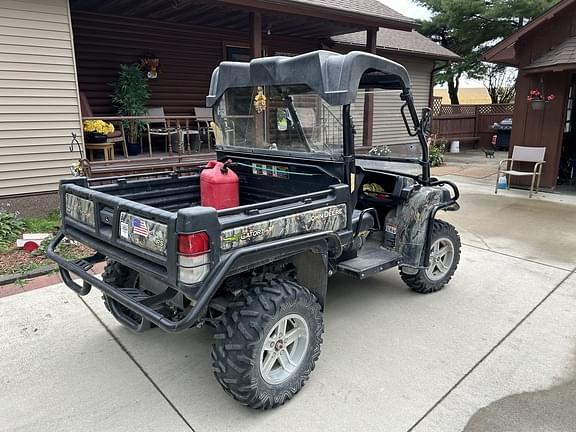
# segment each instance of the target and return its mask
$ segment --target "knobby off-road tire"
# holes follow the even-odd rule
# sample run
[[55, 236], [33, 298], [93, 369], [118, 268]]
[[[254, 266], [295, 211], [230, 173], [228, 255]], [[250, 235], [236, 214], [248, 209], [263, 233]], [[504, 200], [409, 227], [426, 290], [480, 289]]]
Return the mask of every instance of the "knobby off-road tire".
[[457, 268], [460, 259], [461, 241], [457, 231], [451, 224], [440, 220], [434, 220], [432, 228], [431, 245], [430, 266], [426, 269], [421, 269], [413, 273], [407, 268], [405, 269], [401, 268], [400, 272], [402, 280], [414, 291], [423, 294], [427, 294], [439, 291], [449, 282]]
[[285, 280], [271, 280], [273, 281], [252, 283], [234, 303], [230, 304], [216, 332], [212, 352], [214, 375], [225, 391], [242, 404], [257, 409], [269, 409], [283, 404], [297, 393], [308, 379], [319, 357], [324, 327], [321, 309], [316, 297], [306, 289], [291, 281]]
[[[107, 309], [121, 325], [132, 330], [140, 332], [148, 330], [152, 327], [151, 323], [140, 316], [133, 313], [124, 306], [113, 299], [103, 294], [103, 299]], [[134, 270], [127, 267], [117, 262], [110, 260], [108, 260], [102, 276], [103, 281], [115, 287], [137, 287], [139, 283], [138, 273]], [[114, 309], [133, 316], [134, 319], [139, 321], [140, 324], [137, 329], [128, 325], [116, 316]]]

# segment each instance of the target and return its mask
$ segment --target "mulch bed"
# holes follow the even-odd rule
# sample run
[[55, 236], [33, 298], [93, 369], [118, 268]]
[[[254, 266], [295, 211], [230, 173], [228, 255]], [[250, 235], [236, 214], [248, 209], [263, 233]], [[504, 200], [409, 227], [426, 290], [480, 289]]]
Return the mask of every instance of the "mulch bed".
[[[0, 276], [21, 273], [25, 273], [37, 268], [54, 264], [54, 262], [42, 254], [29, 253], [21, 249], [12, 249], [5, 253], [0, 254]], [[70, 259], [86, 257], [94, 253], [91, 249], [81, 244], [66, 244], [65, 256]]]
[[[1, 298], [57, 284], [61, 282], [55, 263], [42, 254], [33, 254], [16, 248], [0, 254], [0, 298]], [[60, 252], [65, 258], [70, 259], [82, 258], [94, 254], [93, 250], [81, 244], [73, 243], [66, 243]], [[104, 267], [104, 263], [99, 263], [92, 268], [91, 273], [96, 274], [102, 273]], [[6, 284], [2, 285], [2, 278]]]

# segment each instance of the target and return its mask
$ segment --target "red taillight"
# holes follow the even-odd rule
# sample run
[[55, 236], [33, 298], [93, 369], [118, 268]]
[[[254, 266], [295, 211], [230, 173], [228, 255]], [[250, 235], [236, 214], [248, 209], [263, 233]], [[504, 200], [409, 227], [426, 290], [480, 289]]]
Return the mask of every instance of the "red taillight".
[[189, 256], [194, 256], [204, 254], [210, 251], [210, 240], [207, 232], [203, 232], [199, 232], [190, 234], [178, 234], [178, 253], [182, 255]]

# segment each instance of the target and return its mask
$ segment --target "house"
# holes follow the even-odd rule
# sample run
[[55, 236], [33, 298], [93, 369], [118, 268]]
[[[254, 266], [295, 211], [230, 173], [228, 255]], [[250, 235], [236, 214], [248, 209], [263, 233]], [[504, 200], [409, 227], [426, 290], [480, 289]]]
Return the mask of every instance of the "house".
[[[546, 163], [543, 170], [542, 185], [553, 190], [560, 184], [574, 184], [576, 180], [576, 117], [574, 107], [574, 101], [576, 97], [576, 0], [562, 0], [539, 17], [496, 45], [485, 54], [485, 59], [491, 62], [518, 67], [519, 73], [511, 139], [511, 148], [515, 145], [538, 147], [546, 147]], [[538, 90], [545, 98], [554, 94], [554, 100], [541, 104], [543, 109], [527, 101], [528, 96], [532, 90]]]
[[[224, 59], [241, 61], [260, 56], [293, 55], [324, 48], [342, 51], [357, 49], [381, 53], [407, 65], [415, 84], [416, 102], [419, 107], [428, 106], [431, 95], [431, 76], [435, 60], [449, 61], [458, 57], [414, 31], [415, 22], [375, 0], [174, 0], [149, 1], [127, 0], [0, 0], [0, 195], [3, 199], [54, 192], [60, 179], [69, 174], [69, 167], [79, 158], [78, 147], [71, 147], [71, 132], [76, 133], [82, 141], [80, 91], [86, 97], [95, 116], [116, 115], [110, 99], [111, 84], [116, 78], [120, 64], [137, 62], [143, 55], [159, 58], [159, 78], [150, 81], [151, 97], [150, 106], [163, 106], [167, 115], [191, 115], [193, 107], [204, 105], [212, 70]], [[400, 106], [380, 104], [378, 95], [369, 95], [357, 103], [355, 109], [358, 146], [369, 147], [383, 139], [399, 139], [401, 122], [387, 128], [378, 117]], [[374, 133], [370, 133], [370, 124], [375, 124]], [[362, 137], [363, 124], [366, 130]]]

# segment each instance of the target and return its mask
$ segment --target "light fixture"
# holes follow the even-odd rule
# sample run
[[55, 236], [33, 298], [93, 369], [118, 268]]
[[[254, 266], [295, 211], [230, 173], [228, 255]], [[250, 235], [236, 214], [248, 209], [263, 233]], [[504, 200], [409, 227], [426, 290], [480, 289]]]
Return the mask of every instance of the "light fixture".
[[266, 27], [266, 33], [269, 37], [272, 33], [272, 28], [271, 24], [267, 24]]

